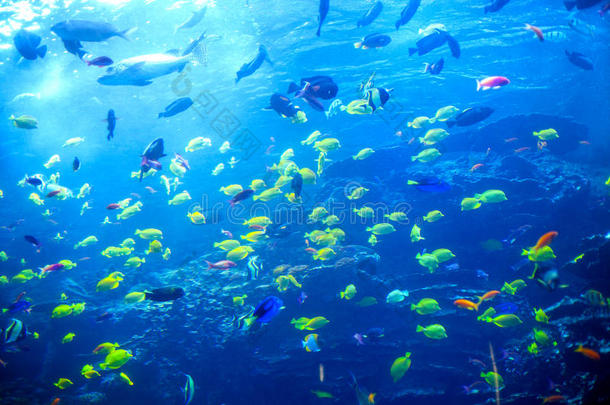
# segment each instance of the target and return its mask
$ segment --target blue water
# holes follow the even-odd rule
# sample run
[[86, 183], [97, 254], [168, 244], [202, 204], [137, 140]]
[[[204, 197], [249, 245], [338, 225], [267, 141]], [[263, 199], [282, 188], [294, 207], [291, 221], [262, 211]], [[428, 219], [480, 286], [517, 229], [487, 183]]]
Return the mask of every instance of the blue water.
[[[540, 403], [546, 396], [561, 395], [571, 403], [603, 403], [603, 382], [608, 380], [607, 312], [580, 296], [591, 288], [610, 295], [606, 275], [571, 269], [568, 262], [583, 252], [587, 263], [608, 270], [607, 256], [597, 254], [610, 227], [608, 197], [610, 84], [609, 17], [597, 14], [604, 2], [573, 14], [558, 1], [511, 1], [500, 12], [484, 14], [485, 1], [423, 1], [412, 20], [398, 30], [393, 27], [407, 1], [385, 1], [381, 15], [369, 26], [356, 29], [356, 22], [373, 2], [332, 0], [320, 36], [316, 38], [318, 1], [291, 2], [246, 0], [182, 2], [112, 0], [63, 2], [4, 2], [0, 10], [1, 131], [0, 146], [0, 248], [8, 257], [0, 263], [0, 274], [10, 279], [24, 269], [38, 269], [68, 258], [79, 265], [21, 283], [0, 284], [1, 307], [8, 307], [23, 290], [32, 304], [31, 313], [0, 314], [2, 329], [15, 318], [37, 333], [0, 352], [1, 404], [98, 403], [183, 404], [184, 373], [195, 379], [194, 404], [358, 404], [356, 391], [376, 393], [376, 404], [432, 403], [477, 404], [496, 402], [494, 388], [483, 381], [469, 395], [462, 390], [492, 369], [488, 346], [491, 342], [505, 386], [500, 392], [502, 403]], [[101, 42], [82, 42], [89, 58], [108, 55], [115, 63], [131, 57], [182, 49], [205, 31], [205, 62], [189, 61], [183, 69], [154, 79], [148, 86], [104, 86], [95, 81], [107, 68], [87, 65], [66, 50], [51, 26], [67, 19], [105, 21], [128, 33], [129, 41], [116, 36]], [[295, 124], [266, 108], [273, 93], [285, 94], [290, 82], [317, 75], [331, 76], [339, 88], [336, 98], [346, 104], [361, 97], [357, 87], [375, 71], [375, 86], [394, 90], [384, 109], [367, 116], [340, 112], [330, 119], [291, 94], [292, 102], [307, 114], [307, 123]], [[303, 204], [293, 204], [282, 196], [265, 203], [248, 199], [231, 209], [220, 187], [263, 179], [270, 188], [280, 175], [270, 169], [290, 147], [296, 164], [316, 171], [319, 152], [299, 142], [316, 130], [341, 141], [314, 185], [303, 185]], [[423, 148], [407, 123], [450, 104], [460, 109], [485, 105], [495, 110], [491, 117], [472, 126], [451, 128], [449, 137], [435, 146], [443, 155], [429, 164], [410, 161]], [[515, 302], [522, 325], [508, 329], [477, 321], [475, 313], [453, 306], [455, 298], [472, 299], [515, 279], [526, 279], [527, 288], [513, 296], [503, 293], [489, 303]], [[305, 251], [304, 234], [327, 225], [307, 223], [307, 214], [320, 205], [339, 217], [347, 239], [332, 246], [338, 256], [321, 262]], [[535, 264], [519, 255], [551, 229], [560, 232], [551, 245], [558, 258], [542, 264], [557, 269], [567, 287], [549, 291], [528, 278]], [[257, 280], [246, 280], [248, 257], [228, 271], [208, 270], [204, 260], [217, 262], [226, 256], [212, 245], [225, 239], [222, 229], [253, 248], [265, 268]], [[424, 27], [441, 22], [461, 46], [461, 58], [453, 58], [446, 44], [424, 56], [408, 55]], [[239, 331], [232, 320], [271, 295], [281, 297], [285, 307], [269, 324]], [[252, 244], [239, 238], [252, 230], [241, 224], [255, 215], [268, 215], [275, 224], [288, 224], [291, 233]], [[186, 295], [173, 302], [123, 304], [125, 294], [169, 285], [183, 287]], [[156, 138], [164, 138], [165, 148], [161, 171], [140, 182], [130, 174], [139, 171], [144, 148]], [[318, 332], [321, 352], [308, 353], [300, 347], [306, 331], [295, 330], [291, 318], [323, 316], [331, 321]], [[116, 342], [135, 356], [117, 371], [99, 371], [103, 356], [90, 353], [101, 342]], [[48, 49], [44, 59], [23, 60], [12, 41], [21, 27], [39, 35]], [[44, 197], [49, 191], [18, 183], [27, 175], [41, 174], [46, 183], [54, 172], [75, 197], [62, 200]], [[133, 255], [147, 259], [139, 269], [123, 268], [125, 257], [105, 258], [99, 252], [130, 237], [137, 241]], [[509, 201], [460, 212], [460, 200], [489, 189], [503, 189]], [[191, 168], [168, 197], [160, 177], [175, 178], [168, 168], [175, 151], [188, 159]], [[377, 236], [379, 243], [371, 246], [366, 228], [385, 221], [382, 215], [404, 210], [409, 219], [393, 223], [397, 232]], [[414, 257], [438, 248], [449, 248], [457, 257], [430, 274]], [[450, 193], [418, 193], [406, 180], [432, 175], [452, 184]], [[150, 242], [134, 236], [135, 229], [160, 228], [164, 250], [170, 247], [172, 257], [144, 253]], [[534, 355], [527, 352], [533, 327], [545, 329], [559, 344]], [[293, 266], [293, 275], [302, 287], [279, 292], [272, 269], [283, 264]], [[255, 56], [262, 43], [274, 65], [264, 62], [257, 71], [235, 83], [235, 73]], [[105, 206], [127, 198], [142, 202], [142, 211], [123, 221]], [[382, 49], [355, 49], [353, 43], [370, 33], [388, 34], [393, 41]], [[68, 303], [87, 302], [82, 315], [50, 319], [64, 292]], [[193, 98], [193, 107], [168, 119], [156, 116], [180, 96]], [[394, 384], [389, 372], [393, 360], [411, 351], [412, 367]], [[408, 308], [423, 298], [437, 298], [442, 310], [434, 315], [417, 315]], [[435, 341], [415, 332], [416, 325], [444, 324], [449, 338]], [[497, 90], [476, 91], [476, 79], [505, 75], [511, 83]], [[117, 270], [126, 275], [115, 290], [95, 292], [97, 282]], [[384, 337], [359, 347], [353, 335], [374, 327], [385, 328]], [[564, 50], [583, 52], [594, 64], [592, 72], [570, 64]], [[539, 150], [532, 132], [554, 127], [560, 135]], [[19, 129], [7, 118], [24, 114], [37, 118], [38, 129]], [[208, 6], [205, 16], [195, 27], [175, 31], [195, 10]], [[534, 321], [532, 307], [553, 308], [549, 326]], [[386, 304], [385, 296], [394, 289], [409, 290], [409, 297], [398, 305]], [[105, 118], [112, 108], [118, 117], [114, 138], [108, 142]], [[193, 153], [184, 149], [194, 137], [210, 138], [211, 145]], [[423, 66], [444, 57], [445, 65], [440, 75], [422, 74]], [[352, 212], [366, 204], [376, 209], [376, 219], [362, 220]], [[602, 354], [599, 362], [573, 352], [579, 343]], [[87, 380], [79, 374], [83, 364], [93, 364], [102, 376]], [[510, 245], [496, 245], [522, 225], [531, 225]], [[192, 199], [181, 205], [168, 205], [169, 198], [186, 190]], [[437, 208], [446, 216], [435, 223], [422, 222], [422, 216]], [[360, 201], [345, 198], [357, 185], [370, 189]], [[527, 23], [540, 27], [547, 37], [543, 43], [523, 27]], [[186, 214], [198, 210], [205, 214], [206, 224], [193, 225]], [[350, 302], [337, 297], [351, 283], [359, 290]], [[351, 157], [367, 146], [377, 151], [369, 158], [358, 162]], [[424, 240], [412, 244], [410, 234], [413, 223], [421, 226]], [[72, 246], [92, 234], [99, 239], [95, 244], [75, 250]], [[354, 304], [368, 295], [379, 302], [368, 308]], [[65, 377], [75, 384], [61, 391], [52, 384]], [[22, 236], [33, 235], [41, 242], [39, 253]], [[233, 306], [232, 297], [248, 294], [245, 307]], [[65, 140], [83, 136], [82, 145], [63, 148]], [[84, 182], [93, 188], [85, 198], [75, 198]], [[55, 153], [62, 161], [47, 170], [43, 165]], [[331, 392], [335, 399], [317, 398], [310, 390]], [[27, 198], [35, 192], [45, 201], [41, 207]], [[584, 34], [567, 25], [571, 18], [577, 18]], [[68, 331], [76, 334], [72, 343], [60, 343]], [[117, 376], [122, 371], [135, 383], [131, 387]], [[83, 166], [75, 173], [71, 167], [75, 155]], [[225, 154], [218, 151], [225, 140], [233, 146]], [[309, 296], [303, 305], [296, 302], [301, 290]], [[359, 389], [353, 389], [350, 371], [359, 379]], [[486, 368], [469, 363], [469, 357], [482, 360]], [[219, 175], [211, 174], [220, 162], [226, 166]], [[79, 215], [85, 201], [92, 208]], [[548, 390], [549, 378], [559, 389]], [[332, 100], [320, 100], [328, 110]], [[110, 319], [96, 321], [106, 311]]]

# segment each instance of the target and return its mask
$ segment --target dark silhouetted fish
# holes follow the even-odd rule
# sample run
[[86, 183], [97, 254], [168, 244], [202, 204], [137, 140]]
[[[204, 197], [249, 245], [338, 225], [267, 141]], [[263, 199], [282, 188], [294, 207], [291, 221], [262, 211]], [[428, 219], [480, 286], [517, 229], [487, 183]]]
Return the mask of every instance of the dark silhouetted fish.
[[328, 13], [329, 9], [329, 0], [320, 0], [319, 7], [318, 28], [316, 34], [319, 37], [321, 33], [321, 28], [324, 21]]
[[359, 42], [354, 43], [354, 47], [357, 48], [367, 49], [372, 48], [379, 48], [387, 46], [391, 41], [391, 37], [385, 34], [373, 33], [375, 34], [370, 34], [366, 36]]
[[604, 0], [564, 0], [564, 4], [567, 10], [571, 10], [575, 7], [578, 9], [584, 9], [592, 7], [597, 4]]
[[585, 70], [593, 70], [594, 68], [592, 60], [588, 57], [583, 54], [576, 52], [570, 52], [565, 49], [565, 53], [571, 63], [578, 67]]
[[451, 186], [446, 182], [438, 178], [434, 177], [425, 177], [420, 179], [412, 180], [408, 180], [408, 185], [413, 185], [417, 190], [425, 192], [430, 192], [439, 193], [446, 192], [451, 190]]
[[172, 301], [180, 298], [184, 296], [184, 290], [179, 287], [170, 286], [172, 287], [165, 287], [154, 289], [151, 291], [146, 291], [145, 293], [146, 299], [159, 302]]
[[142, 180], [143, 174], [149, 171], [153, 167], [158, 170], [161, 169], [161, 165], [159, 159], [165, 156], [164, 151], [164, 142], [162, 138], [157, 138], [148, 145], [145, 149], [141, 156], [142, 157], [140, 175], [140, 181]]
[[301, 195], [303, 180], [302, 175], [298, 172], [296, 172], [293, 176], [292, 180], [291, 181], [291, 188], [296, 198], [299, 198]]
[[250, 189], [245, 189], [238, 193], [229, 201], [231, 206], [232, 207], [239, 202], [245, 200], [249, 198], [254, 194], [254, 190]]
[[433, 64], [425, 63], [424, 73], [430, 73], [431, 75], [435, 75], [440, 74], [444, 66], [444, 60], [442, 57], [440, 60]]
[[236, 83], [243, 78], [251, 75], [262, 65], [265, 60], [273, 66], [266, 49], [263, 45], [259, 45], [258, 52], [254, 59], [249, 62], [244, 64], [237, 73], [237, 76], [235, 81]]
[[395, 26], [397, 31], [402, 25], [406, 25], [413, 17], [421, 3], [421, 0], [409, 0], [409, 3], [405, 6], [401, 12], [400, 19], [396, 21]]
[[118, 36], [128, 40], [126, 35], [131, 30], [119, 30], [111, 24], [102, 22], [83, 20], [67, 20], [56, 24], [51, 27], [51, 31], [64, 40], [70, 41], [101, 42], [113, 37]]
[[494, 110], [488, 107], [472, 107], [464, 110], [452, 119], [446, 121], [447, 126], [450, 128], [455, 125], [460, 126], [468, 126], [473, 125], [484, 120], [490, 116], [494, 111]]
[[510, 0], [493, 0], [491, 4], [485, 6], [484, 11], [485, 14], [500, 11], [505, 5], [509, 3]]
[[116, 125], [116, 118], [115, 113], [113, 109], [109, 109], [108, 113], [107, 114], [107, 120], [106, 118], [107, 124], [108, 133], [107, 136], [107, 140], [110, 141], [114, 136], [114, 132]]
[[29, 60], [34, 60], [39, 57], [44, 59], [47, 49], [47, 45], [39, 46], [41, 41], [41, 37], [31, 32], [24, 29], [20, 29], [16, 34], [13, 40], [16, 48], [22, 57]]
[[357, 27], [361, 27], [369, 25], [377, 18], [383, 9], [383, 5], [381, 1], [376, 1], [361, 18], [357, 21]]
[[111, 65], [114, 63], [112, 59], [106, 56], [100, 56], [86, 62], [88, 66], [94, 66], [103, 67]]
[[193, 11], [191, 16], [183, 23], [180, 25], [176, 27], [175, 32], [179, 31], [178, 30], [191, 28], [195, 26], [202, 20], [205, 15], [207, 8], [208, 7], [204, 6], [202, 8], [196, 11]]
[[447, 42], [447, 36], [446, 32], [437, 29], [428, 35], [418, 40], [415, 48], [409, 48], [409, 56], [410, 56], [416, 53], [421, 56], [426, 54], [439, 47], [443, 45]]
[[338, 87], [331, 77], [327, 76], [314, 76], [307, 78], [302, 78], [299, 85], [293, 82], [291, 82], [288, 88], [288, 93], [295, 93], [302, 90], [309, 82], [310, 85], [307, 91], [315, 97], [327, 100], [332, 99], [337, 95]]
[[79, 161], [78, 157], [75, 157], [73, 161], [72, 168], [73, 166], [73, 171], [75, 172], [79, 170], [81, 165], [80, 160]]
[[188, 109], [194, 103], [190, 97], [184, 97], [176, 100], [166, 107], [165, 106], [165, 111], [158, 114], [158, 118], [165, 117], [170, 117], [175, 115]]
[[29, 235], [25, 235], [24, 238], [24, 239], [35, 247], [38, 248], [42, 247], [41, 246], [40, 242], [33, 236]]
[[73, 54], [78, 57], [82, 60], [82, 59], [88, 52], [84, 50], [82, 45], [80, 41], [74, 40], [68, 40], [62, 39], [65, 48], [69, 53]]

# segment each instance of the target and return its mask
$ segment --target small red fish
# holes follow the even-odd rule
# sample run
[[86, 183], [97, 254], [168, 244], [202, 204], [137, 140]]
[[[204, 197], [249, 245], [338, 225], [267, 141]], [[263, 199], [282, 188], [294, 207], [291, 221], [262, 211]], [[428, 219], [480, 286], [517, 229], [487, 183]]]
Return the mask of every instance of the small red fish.
[[401, 137], [403, 136], [403, 132], [399, 130], [400, 131], [396, 131], [395, 134], [395, 136]]
[[592, 144], [588, 141], [586, 140], [583, 140], [579, 141], [579, 144], [584, 145], [590, 145]]
[[275, 143], [276, 141], [274, 137], [272, 136], [269, 138], [272, 143]]
[[266, 149], [264, 153], [267, 155], [269, 155], [275, 146], [276, 145], [269, 145], [267, 149]]
[[483, 90], [494, 89], [498, 89], [511, 83], [508, 78], [501, 76], [491, 76], [480, 80], [476, 80], [477, 84], [477, 91]]
[[108, 205], [107, 205], [106, 209], [109, 210], [114, 210], [120, 208], [120, 205], [117, 203], [112, 203]]
[[454, 305], [458, 306], [460, 308], [478, 311], [479, 304], [475, 304], [474, 302], [464, 299], [459, 299], [454, 301]]
[[139, 194], [135, 193], [130, 193], [130, 195], [137, 199], [141, 199], [141, 196]]
[[46, 272], [51, 272], [63, 269], [64, 267], [64, 265], [60, 263], [56, 263], [54, 264], [48, 265], [43, 268], [38, 268], [41, 270], [41, 274], [48, 273]]
[[46, 195], [47, 198], [51, 198], [55, 196], [56, 196], [61, 193], [61, 190], [55, 190], [51, 192]]
[[558, 234], [558, 232], [556, 231], [550, 231], [541, 236], [538, 240], [536, 244], [536, 245], [531, 248], [537, 251], [542, 248], [549, 245]]
[[473, 172], [478, 169], [484, 166], [484, 164], [480, 163], [474, 165], [470, 168], [470, 172]]
[[60, 398], [55, 398], [51, 404], [52, 405], [58, 405], [60, 402]]
[[317, 252], [317, 250], [313, 248], [309, 247], [305, 249], [306, 252], [312, 254], [316, 254]]
[[156, 193], [157, 191], [153, 188], [149, 186], [146, 186], [145, 189], [147, 190], [152, 194]]
[[544, 398], [542, 403], [545, 404], [550, 403], [554, 403], [566, 401], [566, 399], [564, 396], [560, 395], [553, 395]]
[[5, 368], [7, 367], [7, 363], [1, 359], [0, 360], [0, 365], [1, 365]]
[[84, 261], [89, 260], [92, 258], [90, 257], [83, 257], [77, 260], [80, 261]]
[[49, 219], [48, 217], [47, 222], [48, 222], [54, 225], [58, 225], [58, 222], [52, 219]]
[[516, 153], [520, 153], [525, 151], [530, 150], [530, 147], [520, 147], [522, 148], [515, 149], [514, 152]]
[[407, 143], [409, 145], [410, 145], [415, 141], [415, 137], [411, 137]]
[[494, 290], [492, 290], [487, 292], [482, 296], [478, 297], [479, 301], [480, 302], [476, 305], [480, 305], [481, 302], [486, 301], [492, 300], [493, 298], [499, 294], [500, 294], [500, 291]]
[[224, 235], [230, 239], [234, 238], [233, 237], [232, 233], [230, 231], [222, 229], [221, 232]]
[[602, 6], [598, 12], [601, 18], [602, 17], [603, 17], [605, 13], [609, 11], [610, 9], [610, 2], [609, 2]]
[[250, 224], [248, 228], [257, 230], [262, 231], [266, 230], [265, 229], [265, 227], [261, 225], [255, 224]]
[[512, 137], [510, 138], [504, 139], [505, 143], [508, 143], [513, 142], [518, 140], [518, 138], [516, 137]]
[[206, 262], [208, 266], [208, 269], [215, 269], [226, 270], [236, 266], [238, 265], [236, 263], [229, 260], [222, 260], [215, 263], [210, 263], [212, 262], [206, 261]]
[[21, 299], [26, 293], [24, 290], [23, 292], [19, 293], [16, 298], [14, 302], [16, 303], [20, 301]]
[[486, 151], [486, 156], [488, 156], [489, 155], [491, 151], [491, 147], [488, 147]]
[[536, 36], [541, 42], [544, 41], [544, 37], [541, 29], [540, 28], [526, 23], [525, 25], [525, 29], [534, 32]]
[[593, 360], [598, 361], [601, 359], [600, 354], [596, 351], [592, 349], [583, 347], [582, 345], [578, 345], [580, 346], [574, 351], [582, 354], [586, 357]]
[[545, 141], [539, 141], [538, 140], [537, 145], [538, 150], [542, 150], [547, 146], [547, 142]]

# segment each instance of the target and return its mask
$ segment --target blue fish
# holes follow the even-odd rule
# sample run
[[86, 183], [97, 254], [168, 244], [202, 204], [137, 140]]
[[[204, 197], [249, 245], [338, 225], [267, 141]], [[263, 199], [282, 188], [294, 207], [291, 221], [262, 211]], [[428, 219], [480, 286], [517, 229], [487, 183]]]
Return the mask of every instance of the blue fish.
[[408, 4], [404, 7], [401, 13], [400, 19], [396, 21], [395, 26], [397, 31], [402, 25], [406, 25], [413, 17], [421, 3], [421, 0], [410, 0]]
[[441, 193], [446, 192], [451, 190], [451, 186], [446, 182], [442, 180], [435, 177], [427, 177], [416, 180], [409, 180], [408, 183], [410, 185], [414, 185], [417, 190], [425, 192]]
[[107, 131], [108, 129], [107, 140], [110, 141], [114, 136], [114, 132], [116, 125], [116, 118], [115, 113], [113, 109], [110, 109], [107, 114], [107, 120], [106, 118], [107, 124]]
[[249, 62], [242, 65], [240, 69], [236, 74], [236, 78], [235, 83], [237, 83], [243, 78], [251, 75], [258, 70], [265, 60], [273, 67], [273, 63], [270, 59], [268, 53], [266, 49], [263, 45], [259, 45], [258, 52], [256, 56]]
[[376, 1], [358, 21], [357, 23], [357, 27], [361, 27], [366, 26], [372, 23], [379, 15], [383, 9], [383, 5], [381, 1]]
[[319, 38], [322, 25], [328, 13], [329, 9], [329, 0], [320, 0], [319, 7], [319, 11], [318, 28], [316, 34]]
[[430, 73], [431, 75], [435, 75], [440, 74], [444, 66], [444, 58], [441, 58], [440, 60], [433, 64], [425, 63], [424, 71], [422, 72], [426, 73]]
[[3, 312], [7, 312], [9, 314], [13, 314], [19, 312], [29, 312], [30, 306], [31, 308], [31, 304], [29, 301], [25, 300], [20, 300], [18, 301], [13, 303], [5, 310], [3, 310]]
[[486, 14], [489, 12], [496, 12], [501, 10], [505, 5], [509, 3], [510, 0], [493, 0], [492, 3], [484, 8], [484, 13]]
[[517, 304], [510, 302], [504, 302], [506, 303], [501, 303], [497, 305], [494, 305], [494, 309], [496, 310], [496, 315], [511, 314], [513, 314], [517, 312], [519, 308]]
[[186, 110], [192, 106], [193, 102], [190, 97], [184, 97], [176, 100], [166, 107], [165, 106], [165, 111], [158, 114], [158, 118], [165, 117], [171, 117], [180, 113]]
[[383, 34], [376, 33], [370, 34], [364, 37], [361, 42], [356, 42], [354, 45], [355, 48], [360, 48], [364, 49], [373, 48], [379, 48], [387, 46], [391, 42], [391, 38], [387, 35]]
[[257, 319], [255, 320], [261, 324], [269, 323], [280, 311], [283, 306], [283, 302], [280, 298], [273, 296], [269, 296], [259, 303], [256, 307], [252, 315]]
[[42, 58], [46, 55], [47, 45], [39, 46], [41, 41], [41, 37], [31, 32], [24, 29], [18, 31], [13, 39], [16, 48], [23, 58], [30, 60], [34, 60], [38, 58], [38, 57]]

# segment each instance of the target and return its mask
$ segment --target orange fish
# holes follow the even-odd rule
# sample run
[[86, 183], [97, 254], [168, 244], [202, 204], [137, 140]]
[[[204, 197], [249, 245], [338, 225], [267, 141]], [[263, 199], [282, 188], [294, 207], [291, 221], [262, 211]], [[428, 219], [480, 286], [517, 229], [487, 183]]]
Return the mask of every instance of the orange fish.
[[265, 230], [265, 227], [261, 225], [256, 224], [252, 224], [247, 228], [251, 229], [260, 230]]
[[459, 300], [455, 300], [453, 304], [461, 308], [471, 310], [478, 311], [478, 308], [479, 304], [475, 304], [474, 302], [464, 299], [457, 299]]
[[538, 240], [536, 244], [536, 245], [531, 248], [537, 251], [542, 248], [549, 245], [552, 241], [558, 234], [558, 232], [554, 231], [550, 231], [541, 236]]
[[586, 357], [593, 360], [598, 361], [600, 360], [600, 354], [596, 351], [592, 349], [583, 347], [582, 345], [579, 345], [575, 352], [581, 353]]
[[526, 151], [530, 149], [530, 147], [520, 147], [522, 148], [515, 149], [514, 152], [516, 153], [520, 153]]
[[376, 393], [370, 393], [367, 398], [368, 399], [368, 403], [370, 404], [374, 404], [375, 403], [375, 399]]
[[470, 168], [470, 172], [473, 172], [478, 169], [484, 166], [484, 164], [480, 163], [478, 163], [474, 165]]
[[492, 290], [487, 292], [482, 296], [478, 297], [479, 301], [479, 304], [476, 305], [480, 305], [481, 302], [491, 300], [497, 295], [501, 292], [496, 290]]
[[518, 140], [518, 138], [516, 137], [512, 137], [510, 138], [504, 139], [505, 143], [508, 143], [513, 142]]
[[55, 398], [51, 404], [52, 405], [58, 405], [60, 402], [60, 398]]
[[566, 401], [566, 399], [564, 396], [560, 395], [551, 395], [553, 396], [549, 396], [543, 399], [543, 404], [561, 402]]
[[540, 28], [529, 24], [525, 24], [525, 29], [529, 30], [535, 33], [535, 34], [538, 38], [540, 41], [544, 41], [544, 37], [541, 29]]

